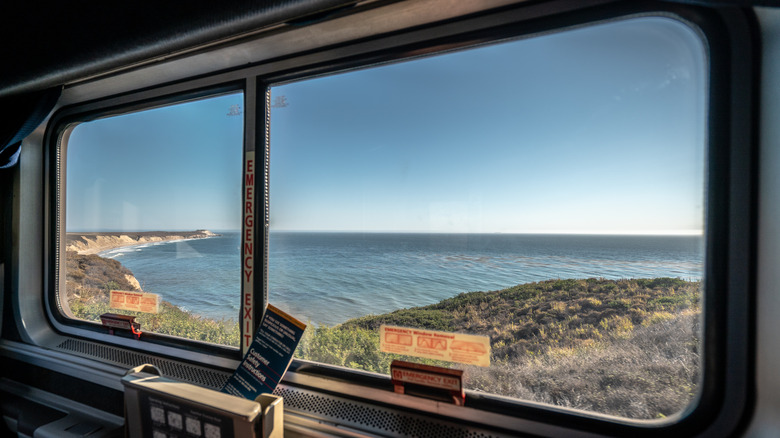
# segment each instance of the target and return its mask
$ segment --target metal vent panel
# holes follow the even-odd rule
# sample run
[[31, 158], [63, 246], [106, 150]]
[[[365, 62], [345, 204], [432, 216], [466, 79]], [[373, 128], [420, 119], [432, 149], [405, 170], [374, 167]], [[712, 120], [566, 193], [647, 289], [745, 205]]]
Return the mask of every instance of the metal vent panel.
[[292, 410], [324, 422], [347, 427], [380, 436], [434, 438], [497, 438], [506, 436], [489, 431], [470, 427], [393, 409], [284, 385], [279, 385], [273, 394], [283, 397], [285, 410]]
[[164, 376], [213, 389], [221, 389], [231, 374], [211, 369], [170, 360], [147, 354], [139, 353], [101, 344], [81, 340], [69, 339], [59, 344], [58, 349], [74, 354], [112, 364], [127, 369], [143, 364], [151, 364], [157, 367]]
[[[390, 408], [281, 384], [273, 393], [284, 398], [284, 408], [332, 425], [343, 426], [366, 433], [379, 436], [414, 438], [498, 438], [506, 436], [491, 431], [470, 427]], [[115, 347], [82, 340], [66, 339], [57, 348], [66, 352], [128, 369], [146, 363], [156, 366], [164, 376], [217, 390], [221, 388], [232, 374], [190, 364], [186, 364], [152, 355], [130, 351]]]

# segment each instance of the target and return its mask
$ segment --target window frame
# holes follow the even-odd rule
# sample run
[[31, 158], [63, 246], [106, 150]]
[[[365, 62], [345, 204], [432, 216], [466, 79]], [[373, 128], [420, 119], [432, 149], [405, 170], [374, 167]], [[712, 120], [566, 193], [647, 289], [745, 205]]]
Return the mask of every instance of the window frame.
[[[138, 100], [128, 100], [123, 97], [118, 100], [129, 103], [104, 102], [100, 104], [84, 106], [78, 105], [60, 110], [53, 118], [55, 129], [51, 135], [52, 141], [56, 143], [50, 150], [49, 162], [52, 184], [50, 233], [52, 237], [48, 263], [52, 267], [48, 282], [49, 289], [46, 309], [56, 329], [62, 333], [88, 338], [95, 336], [102, 341], [126, 346], [133, 336], [130, 332], [114, 331], [113, 335], [99, 323], [77, 319], [68, 315], [60, 302], [60, 290], [64, 289], [64, 279], [59, 275], [63, 272], [60, 267], [65, 257], [65, 231], [60, 229], [60, 224], [64, 222], [65, 212], [65, 189], [67, 144], [70, 133], [77, 125], [102, 118], [110, 117], [219, 96], [239, 92], [243, 94], [243, 106], [246, 107], [247, 86], [244, 82], [234, 80], [226, 83], [215, 84], [171, 94], [163, 92]], [[147, 332], [141, 327], [145, 343], [162, 347], [186, 345], [193, 352], [238, 360], [241, 356], [239, 348], [214, 344], [168, 335]], [[246, 158], [248, 133], [246, 111], [244, 111], [244, 132], [242, 136], [242, 169]], [[242, 293], [236, 297], [236, 302], [243, 302], [244, 284], [239, 278]], [[259, 315], [256, 311], [253, 319], [259, 319]], [[236, 204], [237, 211], [244, 206]], [[242, 173], [242, 194], [244, 180]], [[243, 259], [243, 244], [241, 254]]]
[[[506, 416], [530, 418], [549, 424], [565, 423], [577, 429], [635, 436], [654, 436], [659, 433], [696, 434], [706, 429], [717, 430], [712, 421], [735, 424], [749, 408], [747, 401], [751, 396], [750, 373], [739, 374], [743, 379], [726, 378], [732, 369], [745, 369], [751, 329], [749, 316], [754, 292], [750, 261], [755, 251], [753, 224], [756, 213], [750, 189], [754, 187], [755, 145], [750, 124], [732, 112], [732, 108], [753, 107], [739, 102], [750, 102], [749, 74], [743, 66], [736, 68], [738, 58], [750, 58], [753, 45], [743, 17], [728, 17], [729, 12], [667, 4], [642, 3], [635, 6], [620, 3], [615, 9], [608, 6], [525, 22], [523, 31], [518, 34], [513, 24], [486, 30], [478, 30], [383, 50], [376, 50], [365, 56], [341, 57], [324, 61], [325, 53], [317, 53], [296, 59], [299, 67], [267, 74], [260, 79], [266, 86], [266, 111], [270, 112], [270, 87], [363, 67], [402, 60], [462, 47], [477, 46], [488, 40], [492, 43], [503, 39], [537, 35], [617, 20], [646, 16], [664, 16], [681, 21], [700, 33], [708, 52], [707, 124], [706, 129], [707, 150], [705, 180], [706, 221], [704, 237], [706, 250], [703, 289], [702, 379], [697, 397], [686, 410], [666, 420], [650, 421], [616, 418], [593, 412], [584, 412], [546, 406], [542, 409], [535, 403], [467, 391], [466, 406]], [[296, 360], [290, 369], [303, 384], [309, 375], [375, 386], [386, 385], [386, 380], [360, 371]], [[728, 400], [738, 400], [745, 410], [733, 410], [731, 418], [718, 417], [718, 410]], [[726, 346], [722, 339], [742, 340]]]
[[[141, 106], [161, 96], [174, 100], [206, 85], [240, 81], [246, 106], [257, 105], [253, 114], [245, 114], [245, 141], [262, 150], [263, 162], [255, 177], [265, 184], [264, 190], [255, 191], [255, 207], [262, 206], [264, 221], [255, 220], [255, 247], [265, 249], [260, 259], [255, 258], [256, 271], [254, 299], [264, 304], [255, 308], [256, 321], [267, 300], [267, 190], [269, 166], [268, 119], [270, 113], [269, 86], [356, 68], [510, 38], [519, 38], [636, 16], [666, 15], [680, 20], [699, 30], [709, 50], [708, 118], [707, 129], [706, 259], [703, 313], [704, 317], [702, 382], [699, 402], [673, 420], [662, 422], [643, 422], [574, 411], [467, 391], [469, 414], [423, 404], [414, 406], [459, 422], [483, 425], [511, 430], [529, 428], [528, 420], [541, 425], [565, 424], [571, 429], [594, 433], [654, 436], [660, 433], [691, 434], [734, 431], [748, 412], [754, 394], [752, 364], [755, 283], [756, 159], [756, 122], [744, 114], [744, 107], [756, 112], [756, 67], [754, 18], [749, 10], [733, 8], [716, 9], [652, 2], [608, 3], [596, 6], [566, 5], [561, 1], [565, 11], [548, 16], [543, 5], [515, 5], [456, 19], [300, 53], [291, 53], [257, 65], [201, 79], [187, 80], [148, 90], [123, 94], [62, 109], [49, 121], [45, 152], [46, 225], [44, 231], [44, 269], [47, 313], [54, 329], [60, 333], [171, 356], [194, 347], [195, 352], [183, 359], [229, 369], [237, 358], [236, 352], [162, 336], [140, 346], [98, 336], [62, 321], [56, 310], [56, 272], [58, 246], [56, 166], [58, 139], [65, 125], [80, 117]], [[347, 395], [344, 388], [354, 384], [369, 391], [351, 392], [356, 397], [373, 397], [374, 402], [396, 404], [381, 394], [389, 385], [389, 378], [295, 359], [284, 382]], [[740, 408], [721, 413], [721, 408], [727, 403]], [[213, 361], [212, 355], [229, 360]], [[474, 412], [485, 412], [487, 420]]]

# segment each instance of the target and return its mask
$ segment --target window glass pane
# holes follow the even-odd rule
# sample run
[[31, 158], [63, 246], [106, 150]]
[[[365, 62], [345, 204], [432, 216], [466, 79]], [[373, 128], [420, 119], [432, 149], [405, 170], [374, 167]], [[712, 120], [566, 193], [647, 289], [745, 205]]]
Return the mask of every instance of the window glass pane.
[[[241, 281], [240, 246], [243, 133], [243, 93], [225, 95], [95, 120], [77, 125], [68, 139], [65, 166], [65, 262], [60, 276], [65, 278], [65, 308], [76, 318], [99, 322], [100, 315], [107, 312], [135, 315], [142, 330], [233, 346], [239, 343], [238, 323]], [[158, 302], [158, 313], [149, 313]]]
[[[678, 21], [657, 16], [615, 22], [272, 87], [269, 301], [312, 323], [296, 353], [299, 358], [386, 374], [393, 358], [464, 369], [467, 389], [637, 419], [659, 419], [683, 411], [696, 396], [699, 379], [700, 297], [704, 260], [706, 55], [698, 34]], [[442, 342], [407, 331], [389, 332], [388, 327], [435, 330]], [[479, 335], [487, 344], [464, 337], [446, 337], [451, 333]], [[475, 356], [489, 356], [489, 366], [474, 365]]]

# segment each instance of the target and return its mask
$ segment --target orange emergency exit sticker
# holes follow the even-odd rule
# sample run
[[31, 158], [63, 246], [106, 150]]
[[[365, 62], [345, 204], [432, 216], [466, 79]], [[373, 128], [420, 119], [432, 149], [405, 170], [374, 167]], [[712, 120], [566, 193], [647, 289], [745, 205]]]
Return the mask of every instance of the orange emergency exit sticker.
[[457, 333], [381, 325], [380, 330], [380, 351], [387, 353], [393, 353], [425, 358], [434, 359], [486, 367], [490, 366], [490, 337]]
[[159, 295], [151, 293], [130, 291], [122, 291], [110, 290], [110, 298], [109, 307], [115, 309], [131, 311], [136, 311], [146, 313], [159, 313]]

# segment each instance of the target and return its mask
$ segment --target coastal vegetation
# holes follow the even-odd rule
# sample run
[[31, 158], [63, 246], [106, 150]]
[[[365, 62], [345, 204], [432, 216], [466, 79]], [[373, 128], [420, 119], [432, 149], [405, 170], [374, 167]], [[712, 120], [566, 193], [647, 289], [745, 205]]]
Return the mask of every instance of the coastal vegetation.
[[[70, 312], [77, 318], [99, 323], [101, 314], [113, 312], [109, 307], [109, 290], [141, 290], [131, 271], [115, 260], [101, 257], [93, 254], [82, 255], [69, 251], [66, 258], [66, 292]], [[239, 324], [229, 320], [216, 320], [199, 316], [183, 310], [166, 301], [161, 301], [159, 313], [153, 314], [134, 312], [122, 312], [136, 317], [136, 321], [140, 323], [142, 330], [224, 345], [238, 346], [240, 337]]]
[[[614, 280], [599, 279], [553, 280], [519, 285], [498, 291], [464, 293], [432, 305], [400, 310], [391, 313], [356, 318], [334, 327], [313, 327], [307, 331], [296, 352], [298, 358], [388, 374], [391, 360], [400, 359], [463, 369], [467, 388], [478, 391], [637, 419], [663, 418], [682, 411], [694, 399], [699, 378], [700, 282], [670, 278]], [[383, 324], [459, 332], [489, 336], [492, 348], [491, 367], [461, 366], [452, 363], [380, 353], [378, 327]]]
[[[671, 278], [607, 280], [593, 279], [553, 280], [523, 284], [496, 291], [463, 293], [431, 305], [398, 310], [387, 314], [363, 316], [335, 326], [309, 326], [296, 352], [297, 358], [373, 372], [388, 373], [391, 360], [401, 359], [463, 369], [467, 389], [635, 419], [658, 419], [683, 411], [696, 395], [700, 366], [700, 282]], [[489, 336], [492, 350], [491, 366], [486, 368], [387, 354], [379, 351], [379, 328], [382, 324], [466, 333]], [[100, 314], [108, 312], [108, 291], [112, 289], [137, 290], [138, 286], [131, 272], [114, 260], [68, 252], [66, 281], [71, 313], [79, 318], [98, 322]], [[233, 321], [217, 321], [192, 314], [164, 301], [158, 314], [134, 314], [142, 325], [142, 330], [233, 346], [239, 343], [238, 325]]]

